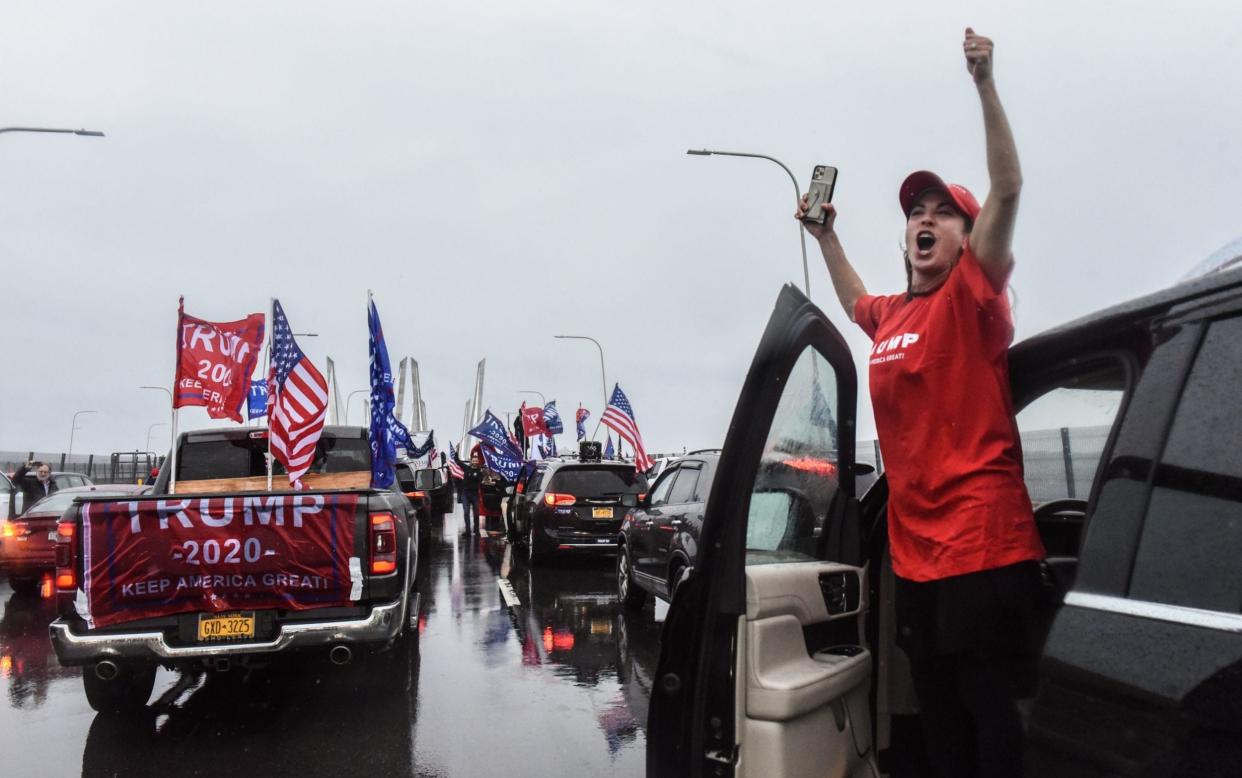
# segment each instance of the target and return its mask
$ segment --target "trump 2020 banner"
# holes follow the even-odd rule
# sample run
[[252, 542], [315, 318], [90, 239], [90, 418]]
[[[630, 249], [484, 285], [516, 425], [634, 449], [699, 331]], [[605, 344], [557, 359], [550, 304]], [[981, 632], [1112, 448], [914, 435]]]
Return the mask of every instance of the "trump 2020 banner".
[[92, 628], [180, 613], [267, 609], [303, 610], [321, 607], [347, 605], [360, 598], [363, 582], [361, 561], [355, 554], [355, 513], [358, 495], [261, 495], [89, 503], [82, 505], [83, 592], [77, 609]]
[[213, 420], [227, 418], [239, 423], [243, 422], [242, 407], [250, 388], [249, 380], [257, 361], [264, 334], [264, 316], [260, 313], [252, 314], [241, 320], [230, 322], [210, 322], [185, 314], [183, 297], [179, 306], [176, 374], [175, 378], [173, 407], [202, 406]]

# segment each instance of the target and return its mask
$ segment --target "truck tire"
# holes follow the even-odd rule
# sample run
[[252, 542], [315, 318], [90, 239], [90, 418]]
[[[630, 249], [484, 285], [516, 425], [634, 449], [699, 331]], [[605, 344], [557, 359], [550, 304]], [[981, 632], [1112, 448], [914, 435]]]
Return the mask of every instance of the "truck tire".
[[19, 595], [28, 596], [36, 594], [39, 591], [40, 579], [36, 577], [14, 576], [9, 576], [9, 583], [14, 592]]
[[92, 709], [100, 713], [115, 714], [135, 713], [143, 710], [152, 693], [155, 681], [156, 669], [155, 664], [137, 663], [118, 663], [118, 674], [112, 680], [104, 680], [98, 677], [93, 666], [83, 667], [83, 680], [86, 697]]
[[532, 523], [526, 542], [528, 559], [529, 565], [533, 567], [542, 564], [547, 560], [548, 554], [543, 549], [537, 541]]
[[622, 544], [618, 550], [617, 559], [617, 573], [618, 595], [622, 601], [624, 607], [629, 610], [639, 610], [645, 605], [648, 593], [633, 582], [631, 562], [627, 545]]

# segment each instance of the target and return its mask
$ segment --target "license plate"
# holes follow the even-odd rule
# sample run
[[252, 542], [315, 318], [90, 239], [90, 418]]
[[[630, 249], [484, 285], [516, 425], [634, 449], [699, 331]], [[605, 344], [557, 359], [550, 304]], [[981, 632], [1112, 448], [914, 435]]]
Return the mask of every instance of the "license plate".
[[597, 519], [612, 519], [614, 515], [613, 508], [610, 507], [606, 508], [592, 508], [592, 518]]
[[255, 619], [253, 611], [244, 613], [201, 615], [198, 624], [198, 637], [199, 641], [224, 640], [246, 638], [253, 638], [255, 634]]

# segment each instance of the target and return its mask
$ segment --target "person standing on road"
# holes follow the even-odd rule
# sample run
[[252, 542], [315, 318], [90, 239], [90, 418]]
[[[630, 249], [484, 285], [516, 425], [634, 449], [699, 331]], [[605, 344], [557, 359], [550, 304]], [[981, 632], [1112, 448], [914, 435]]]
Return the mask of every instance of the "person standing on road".
[[472, 451], [469, 462], [463, 465], [462, 469], [463, 473], [459, 486], [459, 500], [463, 509], [463, 534], [478, 534], [479, 506], [479, 497], [482, 462], [480, 452]]
[[[887, 296], [870, 296], [846, 257], [834, 228], [836, 209], [825, 203], [826, 224], [804, 223], [819, 243], [840, 302], [850, 316], [874, 341], [869, 371], [875, 418], [889, 486], [888, 537], [896, 584], [897, 641], [910, 660], [929, 758], [939, 776], [1013, 776], [1021, 774], [1022, 727], [1016, 700], [1032, 694], [1040, 637], [1040, 561], [1044, 556], [1023, 478], [1021, 449], [1008, 382], [1007, 352], [1014, 330], [1006, 290], [1014, 265], [1011, 244], [1022, 181], [1016, 146], [993, 80], [993, 42], [967, 27], [962, 48], [982, 104], [990, 188], [982, 208], [968, 190], [925, 170], [912, 173], [902, 184], [898, 197], [906, 217], [905, 246], [906, 292]], [[796, 215], [805, 216], [805, 197]]]
[[[24, 507], [27, 511], [35, 502], [57, 491], [58, 487], [51, 478], [50, 466], [46, 463], [32, 460], [24, 464], [15, 471], [12, 480], [22, 489], [24, 496]], [[26, 477], [33, 468], [37, 479], [32, 482]]]

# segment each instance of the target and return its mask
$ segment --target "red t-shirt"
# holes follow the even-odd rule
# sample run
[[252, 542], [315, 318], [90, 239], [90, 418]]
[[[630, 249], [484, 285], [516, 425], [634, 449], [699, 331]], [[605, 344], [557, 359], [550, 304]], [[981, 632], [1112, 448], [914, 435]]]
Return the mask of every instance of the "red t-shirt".
[[891, 555], [895, 574], [912, 581], [930, 581], [1045, 558], [1023, 477], [1022, 455], [1009, 386], [1007, 352], [1014, 331], [1007, 297], [994, 289], [968, 246], [944, 283], [926, 296], [863, 296], [855, 306], [855, 320], [873, 340], [869, 376], [875, 418], [890, 491], [888, 517]]

